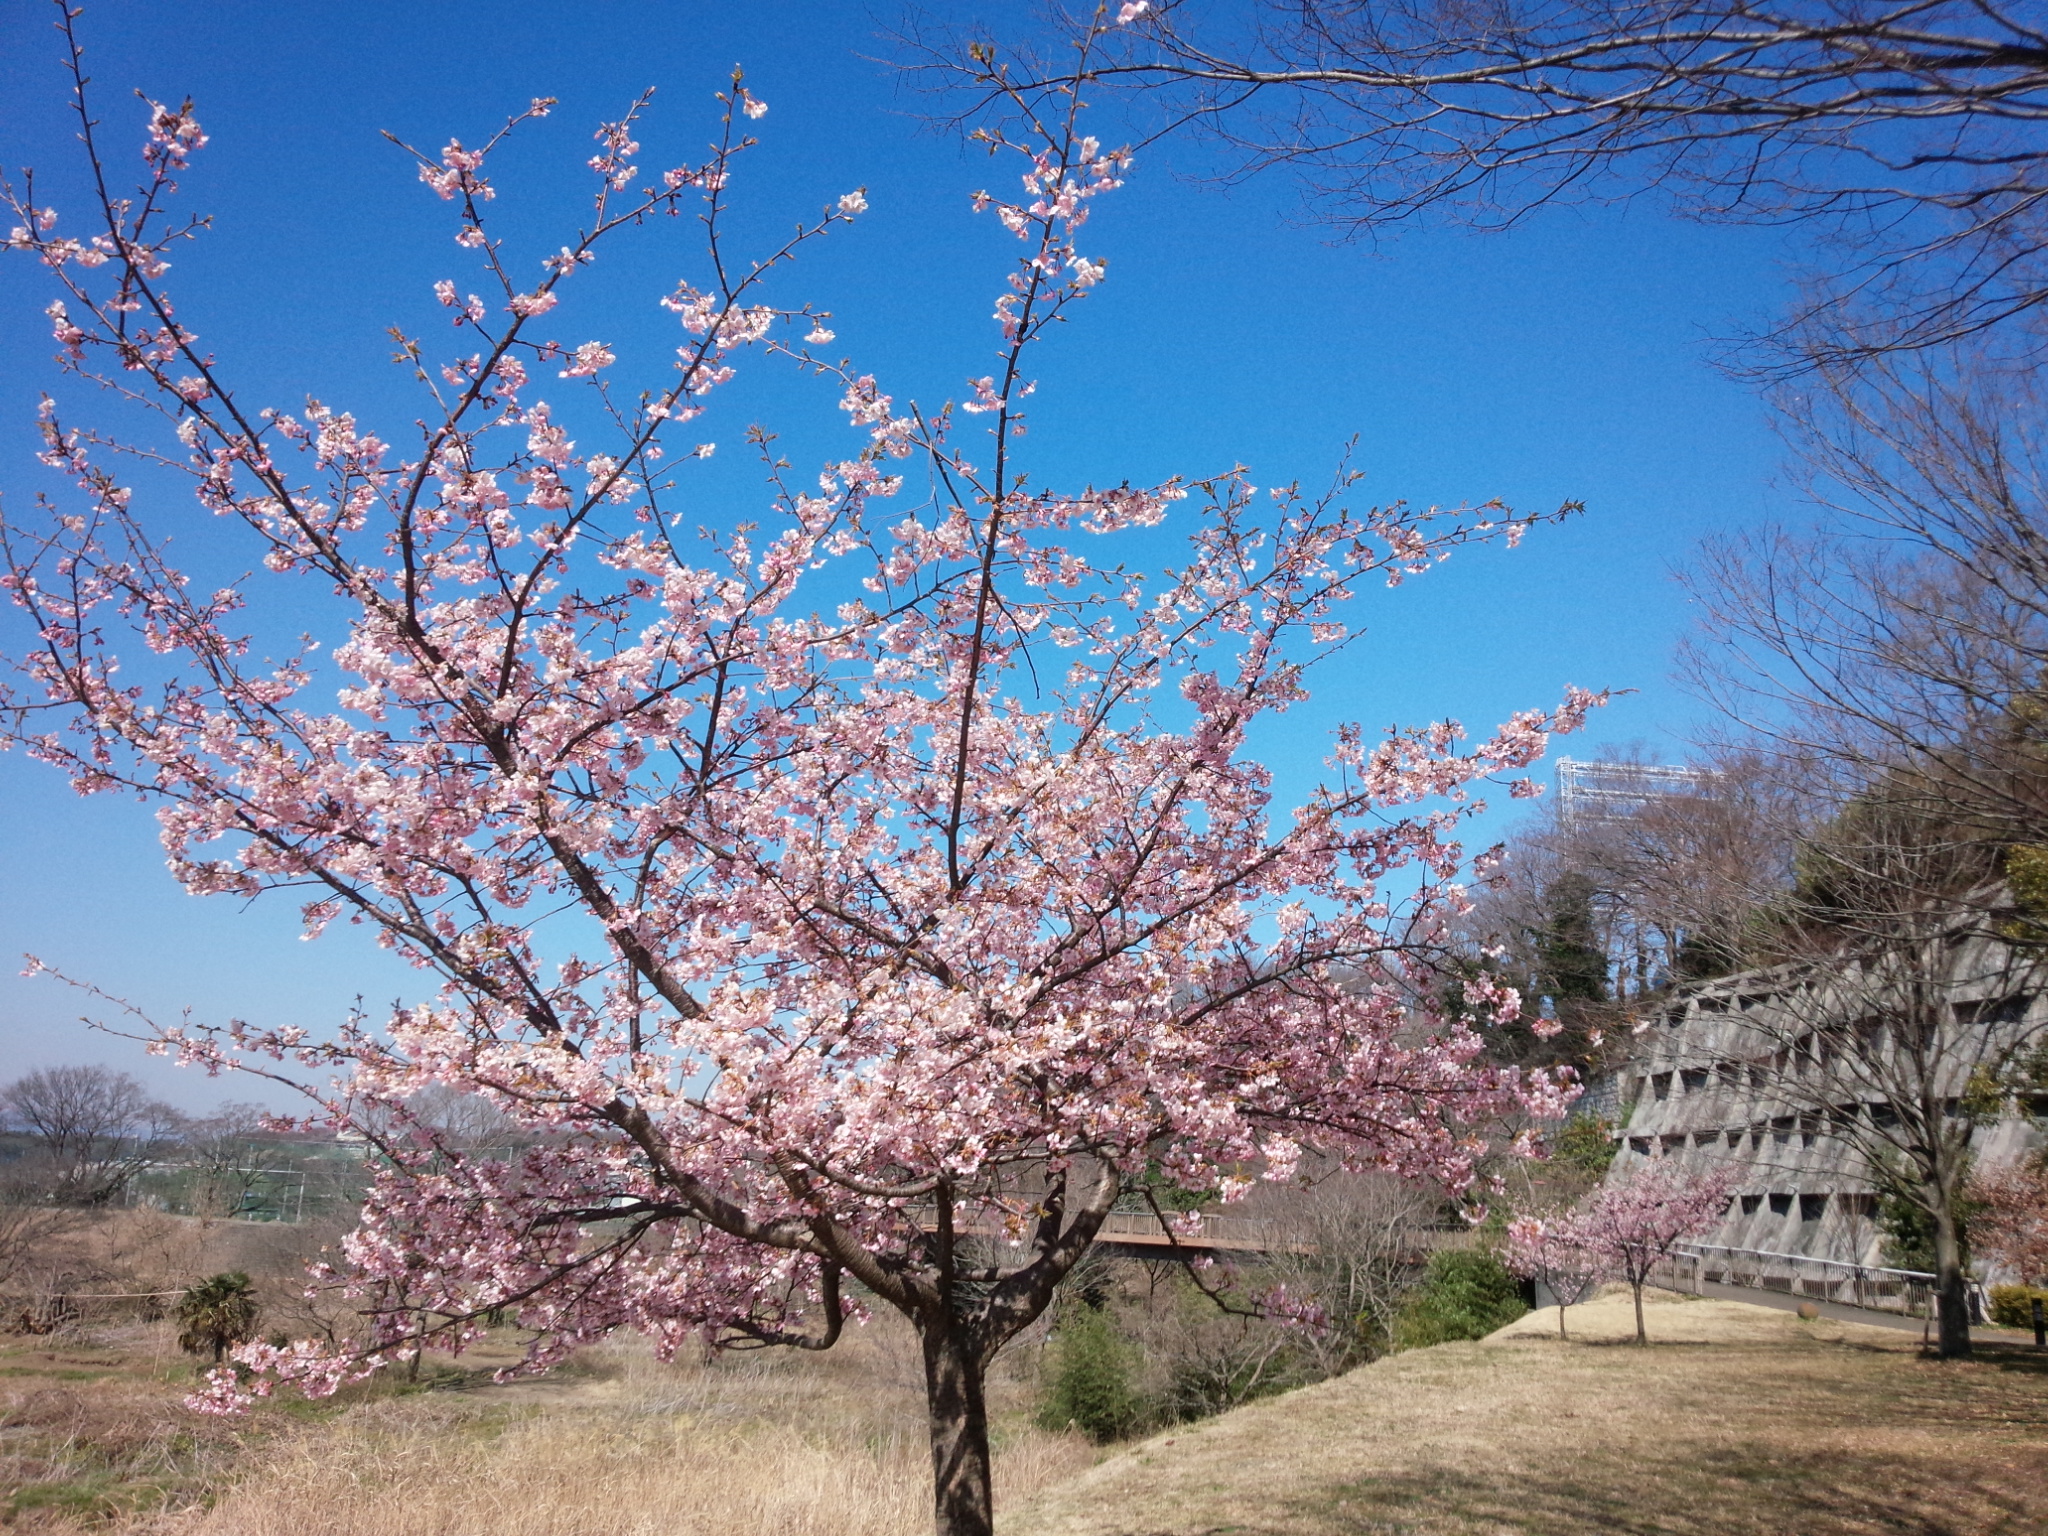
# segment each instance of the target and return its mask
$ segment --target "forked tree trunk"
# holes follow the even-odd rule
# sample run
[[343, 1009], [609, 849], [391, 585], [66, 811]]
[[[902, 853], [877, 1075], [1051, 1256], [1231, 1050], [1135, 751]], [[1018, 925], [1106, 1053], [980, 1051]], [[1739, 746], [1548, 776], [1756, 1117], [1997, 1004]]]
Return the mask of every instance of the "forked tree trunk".
[[933, 1468], [936, 1536], [993, 1536], [990, 1458], [983, 1363], [976, 1348], [950, 1320], [920, 1320]]
[[1933, 1213], [1936, 1267], [1937, 1353], [1943, 1359], [1963, 1359], [1972, 1356], [1966, 1279], [1962, 1262], [1960, 1235], [1949, 1200], [1941, 1200], [1940, 1209]]

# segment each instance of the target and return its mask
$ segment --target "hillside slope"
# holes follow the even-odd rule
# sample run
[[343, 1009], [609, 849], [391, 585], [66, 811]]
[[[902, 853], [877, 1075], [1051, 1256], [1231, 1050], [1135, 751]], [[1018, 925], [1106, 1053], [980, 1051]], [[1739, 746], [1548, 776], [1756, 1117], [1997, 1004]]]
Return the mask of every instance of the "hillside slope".
[[1890, 1536], [2016, 1536], [2048, 1530], [2048, 1360], [2009, 1347], [1980, 1362], [1949, 1366], [1918, 1358], [1918, 1336], [1729, 1302], [1660, 1298], [1649, 1315], [1650, 1349], [1632, 1348], [1625, 1295], [1570, 1309], [1575, 1342], [1558, 1343], [1554, 1310], [1534, 1315], [1485, 1341], [1398, 1354], [1344, 1377], [1141, 1442], [999, 1522], [1002, 1536], [1527, 1536]]

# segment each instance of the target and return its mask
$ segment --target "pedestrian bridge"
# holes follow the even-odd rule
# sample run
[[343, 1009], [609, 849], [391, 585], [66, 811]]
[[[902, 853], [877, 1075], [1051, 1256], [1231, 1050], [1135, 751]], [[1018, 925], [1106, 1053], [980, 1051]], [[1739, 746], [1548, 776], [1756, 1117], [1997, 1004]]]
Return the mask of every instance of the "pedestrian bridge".
[[[1191, 1257], [1228, 1254], [1314, 1253], [1315, 1248], [1279, 1225], [1257, 1217], [1204, 1214], [1198, 1231], [1180, 1234], [1170, 1230], [1158, 1215], [1150, 1211], [1112, 1211], [1105, 1219], [1096, 1239], [1096, 1246], [1134, 1257]], [[955, 1228], [957, 1233], [999, 1243], [1021, 1242], [1020, 1234], [985, 1218], [974, 1218]], [[935, 1230], [935, 1218], [921, 1212], [918, 1220], [925, 1231]]]

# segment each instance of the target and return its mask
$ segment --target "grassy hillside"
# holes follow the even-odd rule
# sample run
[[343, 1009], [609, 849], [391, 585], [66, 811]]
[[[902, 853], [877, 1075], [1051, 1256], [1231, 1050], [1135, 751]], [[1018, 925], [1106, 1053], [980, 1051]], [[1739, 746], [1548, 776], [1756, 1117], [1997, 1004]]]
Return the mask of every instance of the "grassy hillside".
[[1661, 1299], [1649, 1315], [1650, 1349], [1621, 1343], [1633, 1331], [1625, 1295], [1571, 1309], [1572, 1344], [1557, 1342], [1555, 1310], [1535, 1314], [1483, 1343], [1455, 1344], [1395, 1356], [1332, 1381], [1153, 1438], [1052, 1489], [999, 1523], [1003, 1536], [1689, 1536], [2016, 1536], [2048, 1530], [2048, 1360], [2009, 1346], [1992, 1346], [1980, 1363], [1947, 1366], [1918, 1358], [1918, 1335], [1723, 1302]]
[[[2048, 1360], [2009, 1345], [1960, 1368], [1919, 1360], [1917, 1334], [1822, 1322], [1735, 1303], [1660, 1301], [1649, 1316], [1654, 1347], [1637, 1351], [1625, 1297], [1572, 1309], [1573, 1344], [1556, 1343], [1554, 1312], [1533, 1315], [1486, 1342], [1424, 1349], [1104, 1456], [1077, 1436], [1048, 1434], [1030, 1423], [1039, 1392], [1025, 1356], [997, 1373], [997, 1476], [1002, 1536], [1826, 1536], [2016, 1536], [2048, 1529]], [[177, 1406], [196, 1369], [169, 1344], [169, 1325], [136, 1325], [65, 1340], [0, 1337], [0, 1529], [8, 1536], [818, 1536], [919, 1536], [930, 1529], [917, 1352], [903, 1331], [880, 1319], [825, 1357], [762, 1355], [661, 1367], [630, 1342], [588, 1351], [558, 1377], [493, 1386], [488, 1371], [514, 1357], [511, 1340], [494, 1340], [459, 1369], [431, 1366], [414, 1389], [392, 1381], [324, 1405], [278, 1404], [239, 1424], [195, 1418]]]

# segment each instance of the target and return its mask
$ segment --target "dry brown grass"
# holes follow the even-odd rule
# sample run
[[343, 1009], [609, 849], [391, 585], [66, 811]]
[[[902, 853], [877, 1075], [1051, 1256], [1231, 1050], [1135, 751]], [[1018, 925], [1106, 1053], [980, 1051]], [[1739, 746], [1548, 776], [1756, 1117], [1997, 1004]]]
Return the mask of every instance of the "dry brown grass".
[[1625, 1294], [1571, 1309], [1572, 1345], [1557, 1343], [1555, 1310], [1532, 1316], [1489, 1340], [1400, 1354], [1332, 1381], [1153, 1437], [998, 1519], [1003, 1536], [1572, 1536], [2014, 1536], [2048, 1530], [2048, 1375], [2030, 1351], [1948, 1366], [1919, 1357], [1917, 1336], [1880, 1328], [1816, 1321], [1746, 1304], [1658, 1297], [1648, 1319], [1651, 1348], [1632, 1347], [1633, 1324]]
[[199, 1418], [181, 1409], [180, 1398], [194, 1386], [192, 1369], [172, 1344], [169, 1324], [114, 1327], [40, 1338], [0, 1338], [0, 1522], [11, 1534], [71, 1530], [79, 1520], [102, 1520], [198, 1498], [241, 1459], [249, 1439], [242, 1427]]
[[[1496, 1536], [2013, 1536], [2048, 1528], [2048, 1375], [2029, 1350], [1950, 1367], [1918, 1358], [1917, 1336], [1728, 1303], [1659, 1298], [1650, 1317], [1652, 1349], [1625, 1346], [1633, 1326], [1625, 1295], [1571, 1310], [1572, 1345], [1555, 1342], [1555, 1313], [1536, 1314], [1485, 1342], [1401, 1354], [1334, 1381], [1155, 1437], [1100, 1463], [1086, 1444], [1029, 1426], [1030, 1382], [998, 1369], [998, 1525], [1011, 1536]], [[921, 1536], [930, 1526], [916, 1354], [900, 1324], [882, 1319], [822, 1358], [771, 1354], [662, 1368], [634, 1344], [589, 1352], [559, 1377], [495, 1387], [478, 1371], [313, 1412], [270, 1408], [245, 1425], [194, 1419], [176, 1406], [192, 1375], [156, 1330], [138, 1328], [67, 1341], [10, 1341], [0, 1352], [0, 1527], [15, 1536], [642, 1536]]]
[[[129, 1528], [169, 1536], [652, 1536], [920, 1536], [930, 1528], [929, 1461], [923, 1429], [921, 1384], [903, 1340], [879, 1322], [823, 1358], [762, 1354], [705, 1365], [659, 1366], [638, 1346], [590, 1352], [567, 1378], [366, 1402], [278, 1442], [210, 1508]], [[1097, 1453], [1076, 1437], [1048, 1435], [1025, 1422], [1022, 1385], [1005, 1381], [998, 1394], [997, 1498], [1018, 1503], [1094, 1462]]]
[[[898, 1321], [879, 1318], [823, 1357], [774, 1352], [662, 1366], [636, 1340], [589, 1351], [554, 1376], [495, 1386], [488, 1370], [518, 1358], [513, 1340], [493, 1341], [455, 1369], [431, 1366], [417, 1391], [396, 1382], [354, 1391], [355, 1402], [317, 1405], [285, 1401], [229, 1424], [183, 1410], [197, 1368], [170, 1345], [168, 1324], [96, 1330], [59, 1338], [0, 1340], [0, 1530], [12, 1536], [620, 1536], [921, 1536], [930, 1529], [929, 1466], [916, 1347]], [[992, 1389], [999, 1500], [1019, 1503], [1092, 1464], [1101, 1454], [1076, 1436], [1046, 1434], [1029, 1423], [1032, 1387], [1000, 1361]]]

